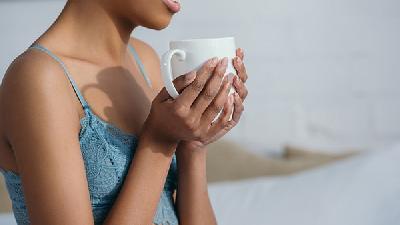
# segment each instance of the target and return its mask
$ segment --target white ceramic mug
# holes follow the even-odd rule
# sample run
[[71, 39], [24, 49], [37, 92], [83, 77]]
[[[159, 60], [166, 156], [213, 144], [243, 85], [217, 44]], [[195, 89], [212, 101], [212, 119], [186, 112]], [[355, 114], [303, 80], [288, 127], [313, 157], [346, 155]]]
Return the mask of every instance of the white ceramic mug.
[[173, 80], [182, 75], [184, 75], [194, 70], [198, 70], [209, 59], [216, 57], [221, 59], [224, 57], [228, 57], [228, 66], [225, 75], [232, 73], [236, 76], [236, 72], [232, 64], [232, 60], [236, 55], [236, 50], [235, 39], [232, 37], [226, 37], [224, 38], [202, 39], [191, 39], [187, 40], [171, 41], [169, 45], [170, 46], [170, 50], [163, 54], [161, 58], [161, 71], [166, 89], [171, 97], [176, 98], [180, 95], [179, 94], [173, 84]]

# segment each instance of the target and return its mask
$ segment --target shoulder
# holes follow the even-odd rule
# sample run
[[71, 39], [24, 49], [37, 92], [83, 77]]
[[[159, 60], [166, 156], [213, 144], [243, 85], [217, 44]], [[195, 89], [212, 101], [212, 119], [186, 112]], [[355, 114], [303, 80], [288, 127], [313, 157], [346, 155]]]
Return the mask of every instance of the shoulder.
[[156, 51], [147, 43], [137, 38], [131, 37], [130, 39], [130, 43], [135, 49], [138, 53], [139, 56], [141, 60], [144, 65], [146, 71], [153, 84], [154, 88], [158, 91], [163, 87], [163, 83], [161, 78], [160, 65], [160, 59]]
[[[7, 95], [13, 88], [20, 87], [28, 88], [28, 92], [32, 89], [43, 88], [40, 92], [51, 92], [53, 88], [59, 90], [68, 87], [67, 83], [68, 79], [61, 65], [48, 55], [38, 50], [29, 49], [14, 59], [8, 68], [3, 78], [2, 87], [4, 89], [3, 94]], [[20, 90], [13, 94], [25, 93]]]
[[71, 121], [78, 118], [78, 114], [71, 95], [71, 89], [68, 79], [65, 75], [63, 70], [59, 63], [46, 54], [37, 50], [29, 49], [17, 57], [9, 66], [4, 77], [1, 85], [0, 108], [2, 117], [1, 119], [7, 139], [16, 134], [23, 124], [23, 122], [33, 122], [27, 120], [33, 120], [39, 114], [43, 116], [49, 117], [56, 116], [52, 114], [62, 113], [60, 111], [69, 112], [64, 115], [69, 117]]
[[22, 180], [26, 204], [32, 224], [43, 224], [45, 220], [49, 224], [65, 223], [73, 224], [80, 220], [82, 224], [93, 224], [86, 178], [78, 134], [79, 124], [78, 111], [71, 97], [73, 93], [69, 81], [60, 65], [47, 55], [35, 50], [28, 50], [14, 60], [7, 71], [1, 86], [0, 107], [2, 117], [1, 122], [5, 127], [7, 139], [12, 148], [17, 165], [18, 173]]

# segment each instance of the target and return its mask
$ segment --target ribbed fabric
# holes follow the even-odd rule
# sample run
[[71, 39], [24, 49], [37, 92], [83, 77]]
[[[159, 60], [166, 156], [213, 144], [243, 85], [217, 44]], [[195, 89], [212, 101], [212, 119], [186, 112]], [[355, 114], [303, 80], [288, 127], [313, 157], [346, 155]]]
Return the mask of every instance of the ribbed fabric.
[[[81, 127], [79, 135], [80, 146], [84, 162], [95, 224], [98, 225], [102, 224], [117, 197], [127, 173], [138, 143], [138, 138], [101, 119], [93, 113], [61, 59], [46, 48], [37, 44], [33, 44], [30, 48], [39, 50], [49, 55], [61, 65], [84, 109], [85, 115], [80, 121]], [[177, 186], [177, 170], [176, 157], [174, 154], [153, 222], [159, 225], [178, 225], [178, 220], [175, 209], [172, 195]], [[13, 212], [18, 225], [26, 225], [30, 224], [24, 197], [21, 180], [19, 176], [11, 171], [7, 171], [0, 169], [4, 176], [11, 201], [12, 199]], [[129, 45], [131, 51], [141, 72], [149, 86], [151, 86], [150, 80], [145, 72], [144, 67], [139, 58], [133, 46]]]

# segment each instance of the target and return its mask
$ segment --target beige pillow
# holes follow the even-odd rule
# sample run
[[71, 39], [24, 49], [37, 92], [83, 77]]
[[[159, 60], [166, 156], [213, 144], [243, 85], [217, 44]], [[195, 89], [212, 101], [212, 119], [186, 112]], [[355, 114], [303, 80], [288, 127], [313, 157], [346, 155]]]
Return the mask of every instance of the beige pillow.
[[315, 153], [293, 148], [286, 148], [287, 152], [282, 158], [270, 158], [253, 153], [247, 150], [243, 147], [235, 143], [222, 140], [209, 145], [207, 156], [207, 178], [209, 182], [213, 182], [245, 179], [263, 176], [278, 176], [291, 174], [326, 164], [338, 160], [346, 158], [353, 154], [336, 156], [338, 155], [332, 155]]
[[[222, 140], [209, 145], [207, 156], [207, 178], [209, 182], [246, 179], [263, 176], [277, 176], [290, 174], [309, 169], [352, 156], [358, 152], [353, 150], [346, 153], [334, 154], [319, 153], [315, 150], [306, 149], [292, 146], [286, 146], [284, 150], [284, 157], [280, 159], [273, 158], [269, 158], [250, 152], [240, 145], [230, 142]], [[11, 204], [4, 181], [3, 176], [0, 174], [0, 212], [11, 212]]]
[[286, 145], [284, 148], [284, 152], [283, 157], [290, 160], [299, 159], [299, 158], [316, 160], [321, 162], [324, 161], [333, 161], [343, 159], [357, 154], [361, 151], [353, 149], [341, 149], [339, 153], [334, 154], [332, 153], [328, 153], [320, 149], [310, 148], [301, 147], [290, 145]]
[[4, 180], [4, 178], [2, 174], [0, 172], [0, 213], [6, 213], [11, 211], [11, 202], [9, 198], [8, 194]]

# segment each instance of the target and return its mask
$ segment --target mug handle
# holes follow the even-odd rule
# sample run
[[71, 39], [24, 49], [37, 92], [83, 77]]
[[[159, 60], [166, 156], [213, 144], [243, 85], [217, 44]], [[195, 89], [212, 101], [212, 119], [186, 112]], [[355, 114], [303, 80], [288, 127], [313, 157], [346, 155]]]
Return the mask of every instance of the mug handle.
[[178, 60], [183, 61], [186, 59], [186, 52], [182, 50], [178, 49], [172, 49], [163, 54], [161, 60], [161, 71], [165, 86], [167, 91], [172, 98], [176, 99], [179, 95], [173, 83], [173, 76], [172, 72], [171, 63], [172, 58], [175, 54], [178, 56]]

